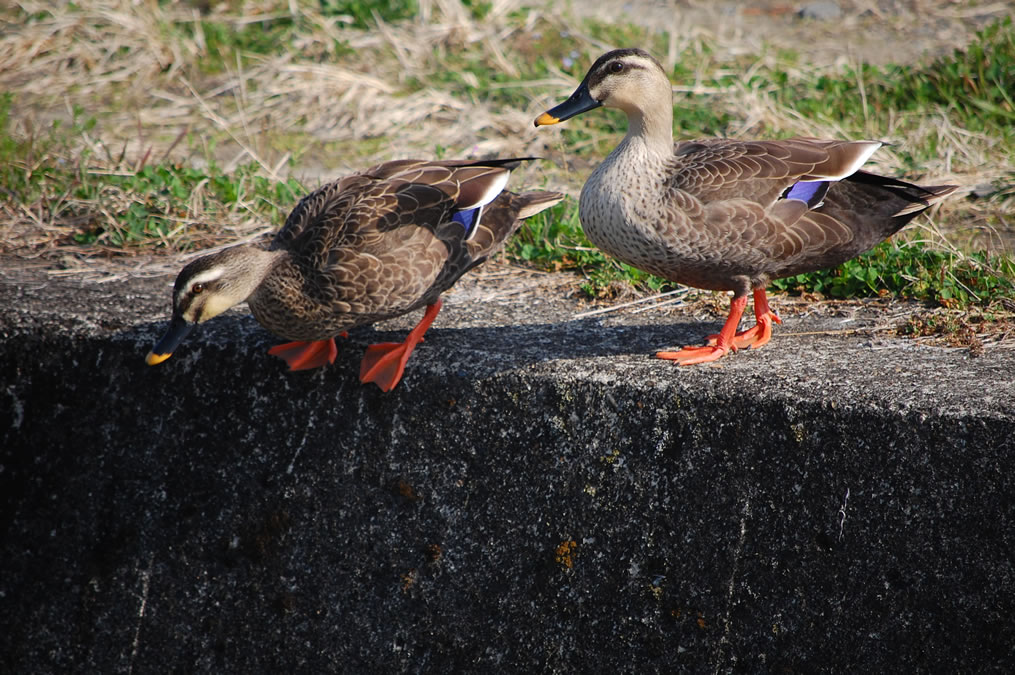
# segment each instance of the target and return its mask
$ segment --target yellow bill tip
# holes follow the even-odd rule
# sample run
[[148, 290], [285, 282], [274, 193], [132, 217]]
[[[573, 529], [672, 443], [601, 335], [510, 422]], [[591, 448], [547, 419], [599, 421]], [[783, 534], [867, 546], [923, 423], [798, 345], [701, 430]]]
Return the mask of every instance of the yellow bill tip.
[[149, 352], [145, 360], [146, 360], [147, 365], [155, 365], [160, 363], [166, 360], [171, 357], [172, 353], [158, 354], [154, 352]]
[[547, 112], [543, 112], [534, 122], [535, 126], [553, 125], [558, 123], [561, 121], [559, 119], [551, 115]]

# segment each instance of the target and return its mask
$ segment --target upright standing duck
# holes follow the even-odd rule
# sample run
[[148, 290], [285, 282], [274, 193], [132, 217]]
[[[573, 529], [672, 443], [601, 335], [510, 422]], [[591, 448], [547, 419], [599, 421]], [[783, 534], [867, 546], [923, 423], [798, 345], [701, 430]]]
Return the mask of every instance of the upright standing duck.
[[246, 300], [255, 318], [271, 332], [292, 342], [274, 347], [268, 352], [284, 359], [292, 371], [332, 364], [338, 352], [333, 338], [351, 328], [402, 315], [425, 306], [424, 316], [403, 343], [382, 343], [369, 346], [361, 366], [360, 379], [389, 392], [400, 380], [407, 360], [441, 308], [440, 294], [498, 249], [523, 220], [561, 201], [562, 195], [552, 192], [514, 193], [504, 190], [510, 173], [523, 159], [503, 159], [486, 161], [431, 161], [403, 160], [387, 162], [323, 186], [301, 200], [267, 249], [251, 245], [237, 245], [192, 261], [178, 275], [173, 290], [173, 315], [168, 331], [147, 356], [147, 364], [154, 365], [167, 359], [193, 327]]
[[[662, 66], [646, 51], [631, 48], [611, 51], [598, 58], [571, 97], [536, 118], [535, 126], [555, 124], [602, 105], [626, 112], [629, 128], [625, 137], [588, 179], [580, 194], [579, 216], [589, 241], [622, 261], [675, 282], [703, 289], [734, 291], [728, 317], [718, 336], [709, 336], [706, 346], [689, 346], [674, 352], [660, 352], [655, 356], [685, 365], [717, 360], [732, 350], [766, 345], [779, 318], [769, 307], [765, 290], [770, 280], [835, 266], [866, 251], [894, 233], [922, 211], [954, 191], [957, 186], [923, 187], [859, 170], [882, 143], [874, 141], [841, 141], [800, 138], [772, 141], [718, 139], [672, 142], [672, 87]], [[756, 325], [742, 332], [736, 331], [752, 290]]]

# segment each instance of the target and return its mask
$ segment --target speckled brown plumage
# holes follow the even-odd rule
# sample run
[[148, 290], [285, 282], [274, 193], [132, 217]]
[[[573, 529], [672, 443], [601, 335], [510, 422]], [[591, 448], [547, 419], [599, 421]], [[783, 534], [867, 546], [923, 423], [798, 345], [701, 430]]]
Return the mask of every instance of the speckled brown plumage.
[[515, 194], [504, 191], [485, 209], [479, 224], [468, 240], [464, 226], [451, 220], [462, 192], [482, 186], [506, 170], [502, 165], [473, 165], [463, 162], [411, 162], [403, 160], [381, 165], [322, 187], [301, 200], [269, 248], [287, 253], [248, 301], [255, 318], [275, 334], [291, 340], [319, 340], [351, 328], [404, 314], [433, 302], [466, 272], [495, 251], [519, 225], [518, 213], [535, 200], [557, 202], [560, 197], [550, 193]]
[[[687, 364], [720, 357], [727, 349], [765, 344], [776, 317], [768, 308], [764, 290], [770, 280], [834, 266], [864, 252], [897, 231], [919, 213], [955, 190], [955, 186], [922, 187], [861, 171], [860, 167], [881, 144], [874, 141], [842, 141], [800, 138], [772, 141], [709, 139], [672, 143], [672, 89], [662, 65], [641, 49], [623, 49], [601, 55], [570, 99], [537, 118], [536, 125], [554, 124], [601, 105], [626, 111], [629, 123], [628, 134], [586, 181], [580, 197], [580, 218], [588, 239], [605, 251], [630, 264], [676, 282], [700, 288], [734, 291], [727, 344], [712, 345], [713, 351], [703, 352], [695, 348], [659, 356]], [[768, 322], [751, 335], [733, 334], [748, 293], [753, 291], [759, 324]]]
[[[350, 328], [405, 314], [425, 305], [430, 306], [466, 272], [497, 250], [524, 219], [559, 201], [563, 195], [549, 192], [510, 193], [504, 189], [509, 172], [522, 160], [460, 161], [430, 161], [398, 160], [379, 165], [320, 187], [299, 202], [267, 250], [253, 246], [236, 246], [196, 260], [182, 269], [174, 287], [174, 325], [199, 323], [246, 299], [256, 319], [276, 336], [295, 341], [325, 341]], [[149, 362], [162, 361], [178, 343], [179, 338], [154, 350]], [[468, 227], [470, 212], [479, 220]]]

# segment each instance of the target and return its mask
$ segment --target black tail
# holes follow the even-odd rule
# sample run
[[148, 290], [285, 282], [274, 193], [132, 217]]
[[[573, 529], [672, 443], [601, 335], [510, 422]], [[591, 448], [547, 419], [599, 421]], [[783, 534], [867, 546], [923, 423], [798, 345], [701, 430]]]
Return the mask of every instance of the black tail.
[[849, 176], [845, 180], [882, 189], [901, 199], [906, 205], [893, 214], [896, 218], [903, 219], [900, 227], [925, 209], [938, 202], [954, 192], [959, 186], [953, 185], [931, 186], [921, 186], [896, 179], [862, 171], [858, 171]]

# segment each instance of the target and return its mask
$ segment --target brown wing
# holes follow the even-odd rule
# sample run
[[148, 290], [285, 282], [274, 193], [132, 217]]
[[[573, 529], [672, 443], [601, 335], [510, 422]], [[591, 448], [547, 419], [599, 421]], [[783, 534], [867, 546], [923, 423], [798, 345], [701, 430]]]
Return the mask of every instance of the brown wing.
[[379, 180], [360, 174], [322, 187], [301, 201], [274, 242], [273, 247], [287, 247], [302, 279], [301, 293], [310, 303], [344, 313], [374, 316], [399, 314], [412, 309], [437, 277], [448, 255], [448, 246], [436, 236], [436, 229], [454, 213], [455, 203], [447, 194], [432, 186], [392, 180]]
[[[350, 314], [396, 315], [435, 300], [437, 295], [504, 241], [514, 227], [518, 211], [539, 200], [530, 199], [519, 202], [510, 218], [502, 216], [503, 206], [490, 204], [491, 224], [480, 223], [471, 228], [452, 219], [457, 211], [493, 200], [501, 193], [511, 168], [521, 160], [497, 160], [486, 162], [429, 162], [401, 160], [388, 162], [324, 186], [304, 198], [293, 211], [271, 247], [288, 249], [295, 264], [301, 268], [304, 295], [316, 303]], [[484, 234], [475, 242], [471, 242], [478, 231]]]
[[284, 225], [274, 238], [270, 246], [271, 250], [293, 247], [293, 243], [311, 229], [319, 226], [323, 222], [327, 222], [329, 227], [347, 227], [354, 225], [341, 217], [362, 192], [369, 189], [376, 181], [362, 174], [353, 174], [322, 186], [302, 198], [288, 216]]
[[767, 207], [777, 200], [787, 188], [799, 181], [825, 179], [838, 180], [855, 172], [881, 143], [866, 141], [830, 141], [802, 137], [775, 141], [743, 141], [728, 139], [713, 139], [676, 143], [668, 185], [687, 192], [706, 202], [734, 199], [746, 199]]
[[[503, 192], [509, 173], [522, 159], [426, 162], [412, 159], [387, 162], [319, 188], [300, 201], [271, 245], [288, 251], [291, 264], [288, 284], [299, 287], [297, 315], [319, 318], [314, 323], [338, 330], [407, 312], [433, 301], [465, 272], [498, 248], [516, 227], [518, 219], [542, 210], [562, 197], [553, 193], [534, 193], [518, 196]], [[457, 213], [471, 210], [484, 204], [482, 218], [453, 219]]]
[[510, 172], [521, 162], [532, 158], [510, 158], [490, 160], [452, 160], [436, 161], [402, 160], [385, 163], [365, 172], [389, 180], [397, 180], [434, 186], [453, 198], [458, 208], [466, 209], [493, 201], [503, 190]]
[[[691, 247], [698, 250], [726, 276], [779, 276], [783, 270], [800, 267], [802, 260], [826, 260], [828, 252], [848, 249], [855, 233], [844, 222], [795, 199], [780, 199], [787, 189], [799, 181], [826, 179], [838, 180], [854, 172], [879, 144], [871, 142], [822, 141], [814, 139], [797, 138], [780, 141], [749, 142], [721, 139], [677, 144], [670, 181], [670, 202], [687, 216], [686, 236]], [[701, 246], [694, 246], [694, 239], [701, 239]]]
[[[287, 247], [324, 214], [342, 212], [349, 207], [349, 200], [378, 185], [398, 186], [403, 183], [414, 183], [436, 187], [450, 197], [458, 207], [467, 208], [487, 194], [490, 202], [499, 192], [489, 194], [498, 182], [506, 182], [507, 174], [521, 162], [531, 158], [512, 158], [482, 161], [464, 160], [433, 161], [410, 159], [389, 161], [340, 179], [319, 188], [302, 199], [288, 216], [286, 222], [273, 241], [271, 249]], [[343, 227], [355, 227], [355, 221], [344, 221]]]

